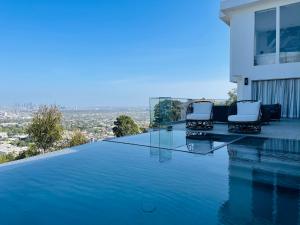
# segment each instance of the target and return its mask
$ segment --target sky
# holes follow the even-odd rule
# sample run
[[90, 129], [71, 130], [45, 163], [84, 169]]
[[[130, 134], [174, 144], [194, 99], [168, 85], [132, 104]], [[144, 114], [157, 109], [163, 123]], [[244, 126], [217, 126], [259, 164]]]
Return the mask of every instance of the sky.
[[229, 29], [219, 18], [219, 0], [25, 0], [0, 0], [0, 105], [9, 105], [18, 103], [55, 104], [70, 106], [147, 106], [150, 97], [163, 96], [189, 98], [227, 98], [227, 91], [235, 86], [229, 82]]

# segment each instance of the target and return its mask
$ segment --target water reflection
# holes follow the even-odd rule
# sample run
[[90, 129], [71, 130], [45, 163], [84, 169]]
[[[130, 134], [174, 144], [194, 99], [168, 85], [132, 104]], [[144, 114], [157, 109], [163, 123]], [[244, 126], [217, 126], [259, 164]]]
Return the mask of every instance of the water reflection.
[[229, 162], [229, 199], [221, 207], [219, 213], [220, 222], [223, 224], [231, 224], [234, 220], [234, 224], [300, 224], [300, 194], [299, 190], [300, 184], [299, 141], [291, 140], [281, 140], [249, 138], [244, 139], [228, 146]]
[[150, 147], [150, 157], [153, 158], [157, 158], [160, 163], [162, 163], [172, 160], [172, 150], [163, 149]]
[[187, 151], [191, 153], [202, 154], [206, 154], [214, 150], [214, 145], [213, 140], [201, 140], [187, 139], [186, 141], [186, 145]]
[[162, 129], [159, 130], [150, 132], [150, 146], [153, 147], [164, 148], [171, 149], [175, 149], [185, 144], [185, 139], [186, 141], [185, 135], [183, 131], [169, 131]]
[[199, 135], [195, 138], [189, 137], [187, 139], [185, 131], [175, 131], [159, 130], [157, 131], [150, 132], [150, 146], [159, 148], [176, 150], [188, 152], [198, 154], [206, 154], [211, 153], [215, 150], [223, 146], [232, 141], [240, 138], [239, 136], [231, 135], [221, 135], [205, 133]]

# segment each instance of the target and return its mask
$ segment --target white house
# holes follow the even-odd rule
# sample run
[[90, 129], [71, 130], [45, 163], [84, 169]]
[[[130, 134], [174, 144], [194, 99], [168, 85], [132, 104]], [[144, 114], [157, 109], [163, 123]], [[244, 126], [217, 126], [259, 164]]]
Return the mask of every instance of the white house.
[[280, 103], [282, 106], [282, 116], [292, 118], [300, 118], [300, 0], [221, 0], [221, 8], [220, 17], [230, 28], [230, 81], [236, 83], [238, 88], [238, 99], [243, 100], [249, 99], [260, 100], [266, 104]]

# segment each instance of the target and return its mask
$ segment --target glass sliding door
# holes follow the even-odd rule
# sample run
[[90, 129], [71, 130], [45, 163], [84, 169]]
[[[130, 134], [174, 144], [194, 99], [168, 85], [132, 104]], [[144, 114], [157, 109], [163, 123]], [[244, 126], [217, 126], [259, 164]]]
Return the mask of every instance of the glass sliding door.
[[288, 5], [280, 7], [280, 62], [283, 63], [300, 62], [300, 3], [296, 3], [294, 4]]
[[273, 64], [276, 62], [276, 8], [272, 8], [272, 9], [265, 10], [263, 11], [259, 11], [255, 13], [255, 50], [254, 65], [258, 65]]
[[266, 80], [252, 81], [252, 99], [262, 101], [263, 104], [277, 104], [277, 103], [281, 104], [282, 110], [282, 116], [286, 118], [300, 118], [300, 78], [296, 79], [288, 79]]

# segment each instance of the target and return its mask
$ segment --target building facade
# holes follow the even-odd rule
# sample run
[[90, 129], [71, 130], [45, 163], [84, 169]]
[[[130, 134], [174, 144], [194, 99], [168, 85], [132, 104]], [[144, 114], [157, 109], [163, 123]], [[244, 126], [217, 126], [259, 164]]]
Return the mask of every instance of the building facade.
[[282, 116], [289, 118], [300, 118], [300, 0], [222, 0], [221, 5], [220, 17], [230, 28], [230, 81], [238, 84], [237, 85], [238, 100], [252, 99], [261, 101], [265, 104], [271, 104], [280, 103], [282, 107]]

